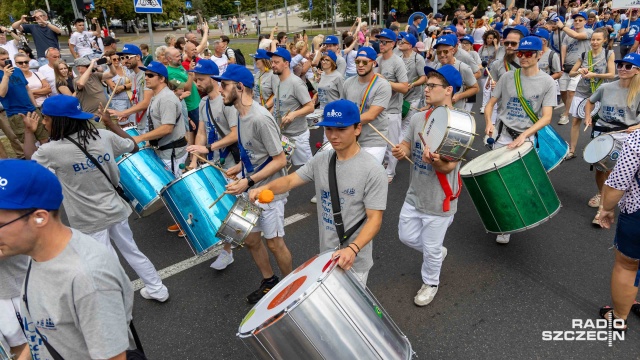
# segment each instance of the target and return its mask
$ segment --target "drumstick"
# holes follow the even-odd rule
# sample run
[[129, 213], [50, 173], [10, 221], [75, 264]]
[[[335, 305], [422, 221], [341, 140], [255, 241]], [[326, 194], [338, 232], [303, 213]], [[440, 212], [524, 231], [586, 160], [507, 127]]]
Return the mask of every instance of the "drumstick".
[[115, 88], [117, 88], [120, 84], [120, 83], [123, 79], [124, 78], [120, 78], [116, 84], [116, 85], [110, 96], [106, 105], [104, 109], [108, 109], [110, 104], [112, 100], [112, 99], [116, 93]]
[[[205, 162], [220, 171], [226, 176], [226, 170], [222, 168], [214, 163], [204, 158], [196, 153], [192, 153], [192, 155], [196, 157], [202, 161]], [[234, 179], [236, 178], [232, 178], [230, 179]]]
[[[394, 144], [386, 137], [376, 128], [371, 123], [367, 123], [372, 129], [384, 139], [387, 143], [393, 147], [397, 146]], [[410, 158], [405, 155], [404, 158], [410, 162], [411, 164], [415, 164], [414, 163]]]
[[[425, 140], [422, 133], [420, 132], [418, 132], [418, 135], [422, 143], [425, 148], [428, 148]], [[434, 161], [434, 159], [429, 152], [429, 158], [432, 160], [430, 161]]]
[[211, 205], [210, 204], [208, 208], [210, 209], [226, 195], [226, 194], [224, 191]]

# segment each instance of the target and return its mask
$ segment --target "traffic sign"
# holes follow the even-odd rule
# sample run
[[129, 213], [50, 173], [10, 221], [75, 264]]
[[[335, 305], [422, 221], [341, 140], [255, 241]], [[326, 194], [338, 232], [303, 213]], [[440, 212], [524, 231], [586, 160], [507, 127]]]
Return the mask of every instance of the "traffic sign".
[[240, 6], [241, 2], [239, 1], [234, 1], [234, 5], [239, 6]]
[[312, 0], [309, 0], [309, 5], [308, 7], [309, 11], [313, 10], [313, 4]]
[[163, 13], [162, 4], [162, 0], [134, 0], [134, 7], [136, 13]]
[[186, 1], [185, 4], [186, 9], [192, 9], [192, 5], [191, 1]]
[[90, 5], [90, 9], [93, 10], [95, 10], [95, 4], [93, 0], [92, 0]]

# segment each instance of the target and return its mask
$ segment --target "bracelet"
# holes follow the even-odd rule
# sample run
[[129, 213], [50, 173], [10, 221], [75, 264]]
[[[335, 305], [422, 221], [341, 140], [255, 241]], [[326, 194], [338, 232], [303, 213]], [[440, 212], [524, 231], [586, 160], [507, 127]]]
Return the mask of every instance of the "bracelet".
[[361, 251], [361, 249], [355, 242], [351, 242], [353, 243], [349, 244], [349, 247], [351, 245], [355, 245], [357, 247], [359, 252]]
[[354, 253], [356, 256], [356, 258], [358, 254], [352, 247], [348, 246], [346, 247], [350, 249], [354, 252]]

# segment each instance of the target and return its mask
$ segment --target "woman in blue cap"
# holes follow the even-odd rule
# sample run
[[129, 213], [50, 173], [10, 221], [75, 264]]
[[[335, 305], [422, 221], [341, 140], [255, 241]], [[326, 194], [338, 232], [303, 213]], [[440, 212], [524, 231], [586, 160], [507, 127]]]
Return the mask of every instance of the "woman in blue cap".
[[273, 90], [271, 85], [272, 81], [273, 72], [272, 70], [271, 59], [266, 50], [262, 49], [258, 49], [255, 54], [251, 55], [254, 57], [258, 71], [254, 75], [254, 101], [258, 102], [260, 105], [265, 106], [268, 100], [270, 100], [273, 95]]

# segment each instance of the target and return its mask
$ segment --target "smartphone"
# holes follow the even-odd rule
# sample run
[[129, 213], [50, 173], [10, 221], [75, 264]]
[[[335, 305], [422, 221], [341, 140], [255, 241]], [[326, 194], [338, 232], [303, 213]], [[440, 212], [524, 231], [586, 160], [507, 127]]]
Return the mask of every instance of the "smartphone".
[[97, 66], [98, 65], [102, 65], [107, 64], [108, 60], [107, 58], [101, 58], [96, 61]]
[[12, 61], [9, 59], [8, 59], [4, 61], [4, 65], [5, 67], [8, 66], [13, 66]]

